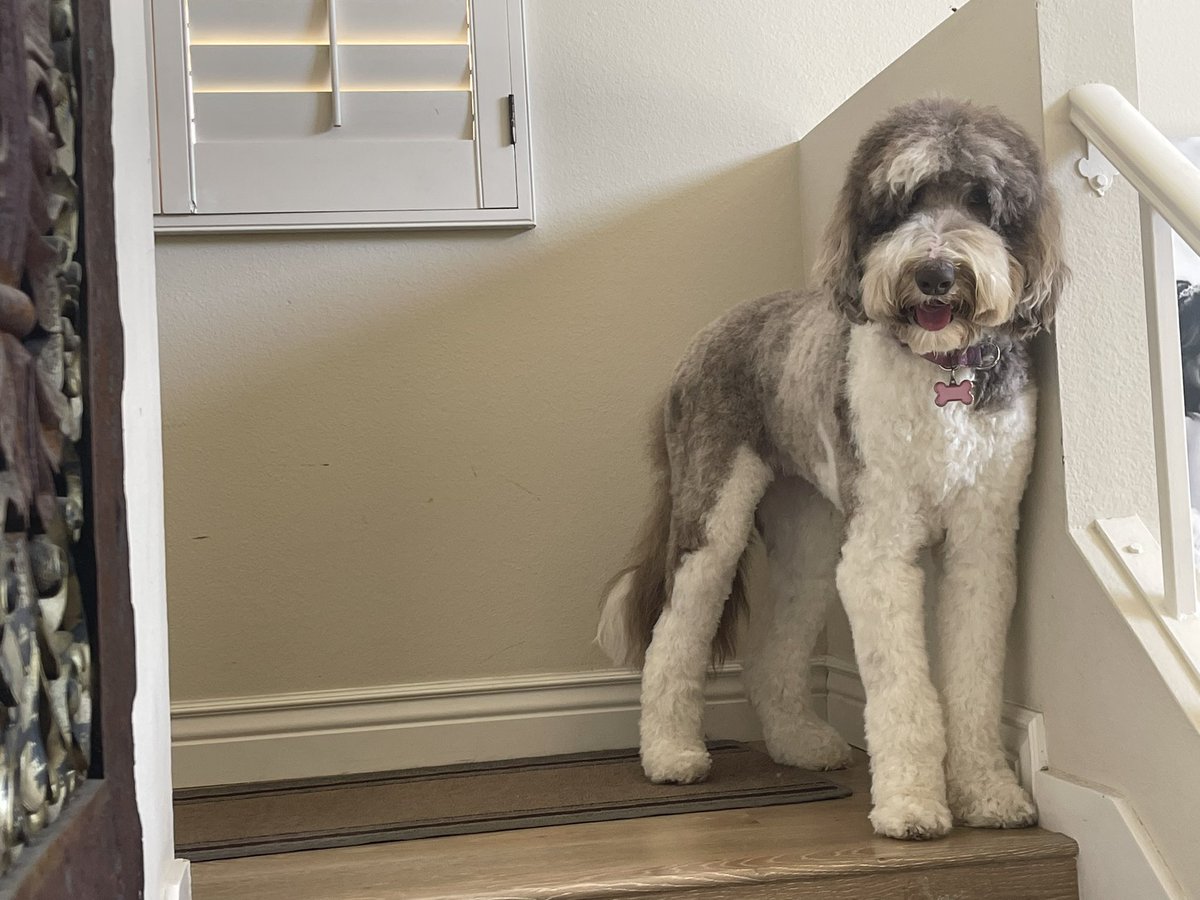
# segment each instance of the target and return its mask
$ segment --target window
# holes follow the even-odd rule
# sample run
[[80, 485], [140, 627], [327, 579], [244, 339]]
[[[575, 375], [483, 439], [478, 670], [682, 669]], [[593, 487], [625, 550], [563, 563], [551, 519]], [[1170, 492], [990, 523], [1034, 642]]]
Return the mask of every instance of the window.
[[148, 0], [152, 17], [153, 101], [158, 151], [157, 230], [194, 231], [533, 225], [521, 0]]

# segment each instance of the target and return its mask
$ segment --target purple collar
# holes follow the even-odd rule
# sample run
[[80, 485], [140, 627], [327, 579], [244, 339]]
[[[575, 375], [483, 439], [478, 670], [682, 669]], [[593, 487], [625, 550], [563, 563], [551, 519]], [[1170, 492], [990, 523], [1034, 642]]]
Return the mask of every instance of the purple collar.
[[920, 354], [923, 358], [932, 362], [948, 372], [959, 368], [982, 369], [990, 369], [998, 363], [1001, 353], [999, 346], [989, 339], [985, 340], [964, 349]]

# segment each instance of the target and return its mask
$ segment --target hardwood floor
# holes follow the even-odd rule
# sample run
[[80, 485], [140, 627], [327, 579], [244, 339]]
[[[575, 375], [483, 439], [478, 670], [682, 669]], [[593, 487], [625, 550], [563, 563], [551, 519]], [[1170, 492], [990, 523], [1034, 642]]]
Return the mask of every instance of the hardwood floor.
[[843, 800], [443, 838], [203, 863], [193, 866], [194, 900], [535, 900], [632, 897], [683, 900], [814, 897], [856, 900], [937, 898], [1007, 900], [1076, 900], [1075, 842], [1044, 830], [994, 831], [958, 829], [942, 841], [907, 843], [874, 837], [866, 818], [869, 796], [866, 760], [860, 756], [854, 768], [830, 776], [854, 788], [855, 796]]

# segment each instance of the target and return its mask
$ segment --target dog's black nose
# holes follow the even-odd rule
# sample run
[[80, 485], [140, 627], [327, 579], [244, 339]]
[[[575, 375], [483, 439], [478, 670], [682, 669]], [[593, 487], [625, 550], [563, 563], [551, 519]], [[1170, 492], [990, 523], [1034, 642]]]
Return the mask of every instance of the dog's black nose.
[[955, 268], [953, 263], [945, 259], [927, 259], [917, 266], [914, 273], [915, 282], [922, 293], [928, 296], [939, 296], [947, 294], [955, 282]]

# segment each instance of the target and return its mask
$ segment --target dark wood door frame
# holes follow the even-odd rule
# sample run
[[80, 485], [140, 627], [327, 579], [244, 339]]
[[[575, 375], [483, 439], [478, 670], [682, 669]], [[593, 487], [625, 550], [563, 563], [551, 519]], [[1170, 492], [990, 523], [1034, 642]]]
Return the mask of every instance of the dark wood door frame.
[[109, 0], [76, 0], [78, 123], [78, 177], [81, 201], [80, 241], [83, 270], [86, 429], [82, 449], [87, 526], [78, 546], [78, 569], [93, 628], [96, 672], [94, 726], [99, 752], [93, 751], [92, 776], [52, 827], [43, 832], [0, 883], [0, 900], [110, 900], [142, 897], [144, 876], [142, 834], [134, 784], [132, 711], [137, 682], [124, 483], [122, 396], [124, 372], [123, 331], [118, 301], [113, 192], [112, 103], [113, 65]]

